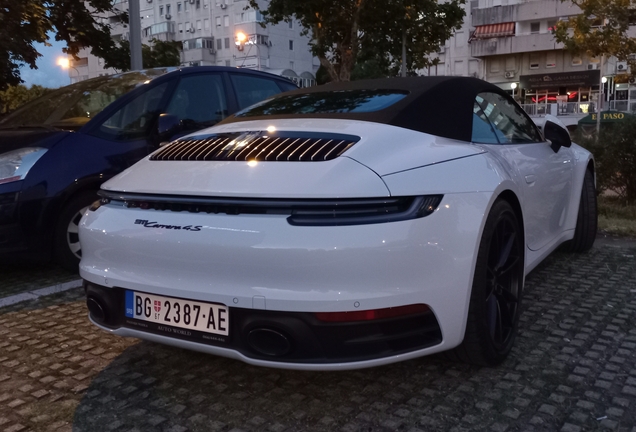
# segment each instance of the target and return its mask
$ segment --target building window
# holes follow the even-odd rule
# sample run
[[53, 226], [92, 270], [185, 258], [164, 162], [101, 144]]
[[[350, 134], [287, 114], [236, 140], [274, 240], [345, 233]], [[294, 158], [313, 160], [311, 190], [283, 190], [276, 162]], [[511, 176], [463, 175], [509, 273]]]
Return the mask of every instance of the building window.
[[164, 6], [162, 5], [160, 6], [159, 7], [159, 15], [162, 16], [164, 15]]
[[224, 41], [225, 48], [228, 49], [230, 48], [230, 40], [229, 38], [225, 38]]
[[178, 23], [178, 29], [179, 33], [183, 33], [183, 23]]
[[582, 64], [582, 58], [579, 56], [573, 56], [571, 60], [571, 65], [574, 66], [581, 66]]
[[229, 16], [227, 15], [226, 14], [223, 18], [224, 23], [224, 27], [229, 27]]
[[216, 40], [217, 46], [217, 50], [221, 50], [222, 48], [222, 38], [221, 40], [220, 38]]
[[557, 20], [548, 20], [547, 23], [548, 28], [548, 32], [551, 32], [555, 30], [556, 28]]
[[172, 5], [168, 4], [166, 6], [166, 14], [170, 14], [171, 10], [171, 6]]
[[556, 67], [556, 52], [547, 52], [546, 55], [546, 68], [552, 68]]
[[215, 23], [217, 27], [220, 27], [221, 25], [221, 17], [219, 16], [218, 15], [215, 19]]
[[182, 12], [182, 5], [179, 1], [177, 4], [177, 12], [180, 13]]
[[199, 33], [202, 29], [202, 25], [201, 20], [197, 20], [196, 23], [196, 27], [198, 32], [199, 30]]
[[225, 62], [225, 66], [228, 67], [232, 66], [231, 65], [231, 61], [230, 60], [226, 60]]
[[462, 48], [464, 45], [464, 38], [463, 34], [465, 34], [461, 31], [457, 31], [455, 34], [454, 40], [455, 42], [455, 48]]
[[209, 19], [204, 19], [204, 28], [205, 30], [209, 30], [210, 28], [210, 23]]
[[464, 68], [464, 64], [463, 60], [458, 60], [454, 62], [454, 70], [453, 75], [465, 76], [466, 73]]
[[289, 63], [289, 68], [293, 70], [294, 68], [294, 63], [295, 62], [291, 61]]
[[532, 69], [538, 69], [539, 67], [539, 55], [535, 53], [530, 53], [529, 68]]
[[540, 22], [531, 22], [530, 25], [530, 33], [532, 34], [536, 34], [540, 32]]
[[289, 40], [289, 50], [292, 50], [293, 52], [294, 46], [294, 42], [293, 40]]
[[515, 61], [515, 57], [514, 56], [510, 56], [505, 59], [505, 70], [508, 71], [515, 71], [516, 67]]
[[289, 29], [293, 29], [294, 27], [293, 22], [291, 19], [288, 24], [289, 24]]
[[498, 73], [500, 70], [500, 63], [499, 59], [492, 59], [488, 62], [490, 62], [490, 72], [493, 73]]
[[188, 1], [185, 1], [184, 4], [184, 10], [186, 11], [190, 10], [189, 9]]

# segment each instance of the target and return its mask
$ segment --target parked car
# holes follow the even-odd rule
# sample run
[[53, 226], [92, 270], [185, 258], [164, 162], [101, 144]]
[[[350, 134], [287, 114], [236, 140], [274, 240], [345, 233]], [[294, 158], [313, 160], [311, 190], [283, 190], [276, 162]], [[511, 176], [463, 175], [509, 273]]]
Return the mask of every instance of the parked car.
[[564, 242], [570, 250], [584, 252], [594, 244], [597, 218], [593, 156], [571, 141], [567, 130], [555, 117], [547, 117], [540, 130], [510, 96], [496, 86], [470, 77], [418, 77], [340, 83], [282, 94], [242, 110], [216, 126], [179, 139], [102, 185], [101, 201], [88, 210], [79, 228], [84, 251], [80, 266], [92, 322], [109, 333], [140, 338], [241, 360], [254, 365], [299, 369], [347, 369], [381, 365], [444, 351], [456, 358], [480, 365], [498, 365], [511, 350], [517, 331], [525, 275]]
[[156, 69], [95, 78], [65, 87], [33, 101], [0, 121], [0, 255], [4, 261], [11, 259], [50, 259], [52, 254], [60, 264], [76, 271], [81, 255], [81, 247], [77, 235], [78, 223], [86, 207], [98, 198], [96, 193], [101, 183], [130, 166], [165, 142], [216, 123], [230, 114], [272, 95], [297, 88], [291, 81], [268, 73], [225, 67], [196, 67], [170, 70]]

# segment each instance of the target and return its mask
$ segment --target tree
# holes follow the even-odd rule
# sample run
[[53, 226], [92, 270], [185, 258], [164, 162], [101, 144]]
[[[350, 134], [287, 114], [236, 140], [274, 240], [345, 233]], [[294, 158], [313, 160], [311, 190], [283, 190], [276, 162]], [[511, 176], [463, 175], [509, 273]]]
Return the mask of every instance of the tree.
[[[555, 39], [564, 45], [566, 49], [576, 54], [583, 53], [590, 57], [614, 56], [621, 61], [627, 61], [630, 54], [636, 53], [636, 39], [629, 36], [627, 31], [636, 16], [636, 0], [566, 0], [581, 9], [581, 13], [566, 20], [558, 22], [554, 30]], [[632, 73], [636, 72], [636, 62], [630, 60]]]
[[26, 103], [53, 90], [38, 85], [34, 85], [29, 88], [23, 85], [18, 85], [16, 86], [8, 86], [5, 91], [0, 91], [0, 114], [3, 115], [8, 113], [16, 109]]
[[[466, 0], [450, 0], [444, 4], [433, 0], [271, 0], [266, 9], [262, 9], [265, 24], [298, 19], [303, 27], [301, 34], [310, 36], [310, 45], [312, 53], [316, 56], [333, 81], [347, 81], [351, 79], [351, 75], [361, 50], [375, 51], [380, 58], [379, 65], [387, 61], [394, 65], [400, 62], [403, 37], [406, 36], [408, 70], [413, 70], [431, 63], [427, 54], [437, 51], [440, 45], [452, 35], [452, 30], [460, 28], [465, 13], [461, 6]], [[251, 7], [259, 8], [258, 0], [250, 0]]]
[[112, 0], [90, 0], [80, 1], [58, 0], [0, 0], [0, 67], [0, 90], [6, 89], [8, 85], [17, 85], [21, 83], [20, 67], [26, 65], [33, 69], [36, 69], [36, 59], [42, 55], [33, 47], [35, 43], [47, 43], [50, 34], [55, 33], [55, 40], [66, 42], [67, 46], [62, 51], [77, 58], [77, 54], [81, 48], [90, 47], [93, 54], [104, 59], [106, 66], [117, 51], [115, 44], [111, 38], [109, 25], [100, 21], [106, 12], [113, 10]]
[[575, 136], [576, 142], [584, 146], [594, 154], [596, 166], [597, 182], [597, 188], [599, 192], [612, 191], [622, 203], [636, 204], [636, 157], [636, 117], [630, 115], [625, 121], [618, 123], [605, 125], [601, 128], [599, 136], [586, 136], [580, 132]]
[[[174, 66], [180, 66], [180, 61], [181, 43], [177, 41], [163, 41], [156, 39], [151, 39], [152, 46], [142, 44], [142, 51], [143, 67], [148, 68]], [[126, 71], [130, 70], [130, 46], [129, 41], [121, 40], [116, 55], [112, 57], [111, 61], [108, 66], [121, 71]]]

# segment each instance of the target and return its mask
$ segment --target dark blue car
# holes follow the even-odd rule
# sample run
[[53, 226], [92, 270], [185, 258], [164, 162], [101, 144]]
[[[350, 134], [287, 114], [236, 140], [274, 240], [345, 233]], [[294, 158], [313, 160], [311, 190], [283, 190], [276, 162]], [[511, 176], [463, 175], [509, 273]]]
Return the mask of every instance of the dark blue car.
[[82, 254], [77, 234], [78, 223], [85, 209], [97, 199], [96, 192], [101, 184], [165, 143], [180, 136], [214, 124], [231, 114], [275, 94], [297, 88], [292, 82], [284, 78], [262, 72], [225, 67], [198, 67], [171, 70], [156, 69], [95, 78], [59, 89], [29, 103], [0, 122], [0, 259], [4, 262], [15, 260], [47, 260], [53, 258], [66, 268], [76, 270]]

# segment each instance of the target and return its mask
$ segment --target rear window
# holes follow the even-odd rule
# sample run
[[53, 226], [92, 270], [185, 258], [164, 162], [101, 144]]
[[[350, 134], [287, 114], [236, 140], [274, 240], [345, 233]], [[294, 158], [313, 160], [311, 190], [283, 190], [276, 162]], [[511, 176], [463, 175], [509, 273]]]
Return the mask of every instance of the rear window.
[[360, 90], [332, 91], [289, 95], [285, 95], [264, 101], [251, 106], [237, 113], [236, 117], [252, 117], [270, 115], [340, 113], [360, 113], [378, 111], [389, 107], [404, 98], [409, 92], [403, 91], [358, 89]]

